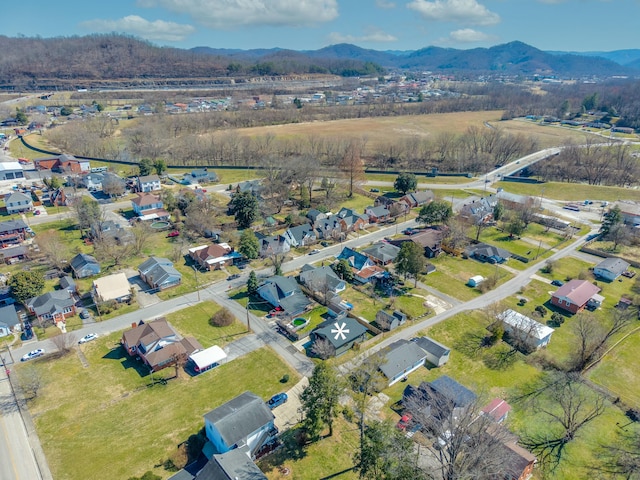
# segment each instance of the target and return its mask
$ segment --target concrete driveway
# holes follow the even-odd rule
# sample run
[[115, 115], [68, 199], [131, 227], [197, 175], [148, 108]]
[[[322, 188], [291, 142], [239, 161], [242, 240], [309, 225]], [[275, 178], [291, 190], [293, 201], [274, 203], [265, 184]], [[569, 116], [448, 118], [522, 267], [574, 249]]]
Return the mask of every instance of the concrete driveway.
[[275, 424], [280, 432], [287, 430], [298, 423], [302, 420], [302, 414], [300, 398], [299, 398], [304, 389], [309, 385], [308, 377], [303, 377], [298, 383], [286, 392], [288, 396], [287, 402], [274, 409], [273, 412], [275, 416]]

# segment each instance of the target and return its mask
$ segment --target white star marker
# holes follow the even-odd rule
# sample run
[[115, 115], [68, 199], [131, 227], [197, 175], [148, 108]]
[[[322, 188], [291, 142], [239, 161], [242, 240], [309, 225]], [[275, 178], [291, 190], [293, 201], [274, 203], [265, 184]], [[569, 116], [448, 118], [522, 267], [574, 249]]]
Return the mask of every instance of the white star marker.
[[334, 324], [336, 328], [331, 330], [331, 333], [335, 333], [335, 340], [337, 340], [341, 335], [342, 339], [343, 340], [347, 339], [345, 334], [349, 334], [350, 330], [345, 328], [347, 323], [343, 322], [340, 326], [337, 322]]

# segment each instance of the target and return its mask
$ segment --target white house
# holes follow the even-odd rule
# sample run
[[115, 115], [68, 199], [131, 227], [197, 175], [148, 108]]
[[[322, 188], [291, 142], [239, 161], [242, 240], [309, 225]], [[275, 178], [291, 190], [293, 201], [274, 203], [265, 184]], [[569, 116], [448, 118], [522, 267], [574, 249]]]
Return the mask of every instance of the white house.
[[150, 192], [154, 191], [161, 190], [161, 183], [160, 179], [158, 175], [148, 175], [146, 176], [142, 176], [138, 177], [138, 190], [141, 192]]
[[525, 344], [532, 348], [537, 349], [544, 347], [549, 343], [554, 329], [538, 322], [520, 313], [510, 309], [508, 309], [497, 315], [497, 319], [503, 322], [505, 332], [521, 341]]
[[33, 203], [31, 195], [19, 192], [14, 192], [5, 197], [5, 203], [8, 214], [19, 213], [29, 211], [33, 209]]

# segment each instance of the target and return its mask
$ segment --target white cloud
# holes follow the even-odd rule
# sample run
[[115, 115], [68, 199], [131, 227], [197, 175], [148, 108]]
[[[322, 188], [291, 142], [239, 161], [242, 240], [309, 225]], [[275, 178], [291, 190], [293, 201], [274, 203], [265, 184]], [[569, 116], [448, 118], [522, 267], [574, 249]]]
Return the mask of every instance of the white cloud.
[[476, 0], [436, 0], [432, 1], [422, 0], [412, 0], [407, 7], [421, 14], [425, 19], [430, 20], [442, 21], [476, 25], [491, 25], [499, 23], [500, 19], [499, 15], [489, 10], [483, 5], [479, 4]]
[[131, 15], [116, 20], [102, 19], [96, 19], [83, 22], [80, 25], [95, 32], [122, 32], [142, 37], [149, 40], [176, 42], [181, 41], [188, 35], [194, 32], [195, 28], [191, 25], [165, 21], [161, 20], [150, 21], [135, 15]]
[[378, 8], [385, 9], [391, 9], [396, 7], [396, 3], [386, 0], [376, 0], [376, 4]]
[[346, 35], [336, 32], [329, 33], [329, 40], [331, 44], [344, 43], [359, 43], [376, 42], [380, 43], [387, 42], [394, 42], [398, 40], [395, 36], [384, 32], [376, 28], [370, 27], [364, 35], [360, 36], [349, 35], [351, 34]]
[[449, 37], [450, 40], [459, 43], [470, 43], [486, 41], [495, 39], [495, 37], [472, 29], [467, 28], [450, 32]]
[[278, 26], [303, 26], [331, 21], [338, 16], [338, 9], [337, 0], [138, 0], [137, 5], [144, 7], [162, 7], [176, 13], [189, 15], [193, 20], [211, 28], [230, 29], [241, 26], [257, 25]]

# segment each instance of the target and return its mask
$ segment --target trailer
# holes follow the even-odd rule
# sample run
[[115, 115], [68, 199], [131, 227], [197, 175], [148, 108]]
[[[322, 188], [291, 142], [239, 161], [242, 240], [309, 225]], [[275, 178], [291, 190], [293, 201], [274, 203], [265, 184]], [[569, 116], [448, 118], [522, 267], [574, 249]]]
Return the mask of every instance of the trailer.
[[206, 349], [197, 351], [189, 356], [189, 362], [196, 374], [198, 374], [213, 368], [217, 366], [228, 357], [226, 354], [219, 346], [213, 346]]

